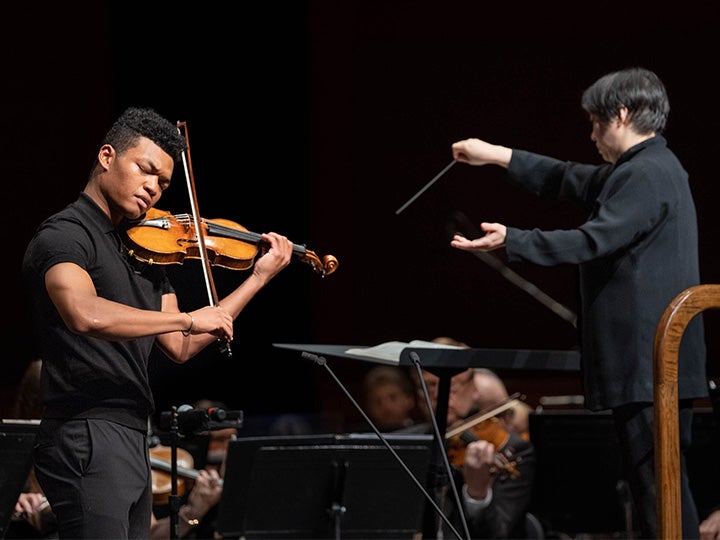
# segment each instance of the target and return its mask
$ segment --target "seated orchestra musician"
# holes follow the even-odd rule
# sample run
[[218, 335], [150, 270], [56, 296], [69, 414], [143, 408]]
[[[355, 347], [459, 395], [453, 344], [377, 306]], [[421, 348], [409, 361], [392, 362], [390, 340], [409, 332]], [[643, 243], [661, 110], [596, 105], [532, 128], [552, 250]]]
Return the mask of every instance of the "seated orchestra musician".
[[[365, 375], [363, 382], [363, 396], [368, 416], [382, 433], [413, 426], [414, 422], [413, 413], [416, 409], [415, 392], [413, 384], [405, 370], [396, 366], [379, 365], [371, 368]], [[354, 431], [368, 431], [371, 427], [364, 421]]]
[[[516, 400], [510, 400], [502, 382], [492, 371], [468, 369], [452, 377], [448, 402], [446, 441], [455, 484], [459, 490], [468, 530], [472, 538], [526, 538], [526, 516], [531, 502], [535, 469], [534, 448], [526, 433], [518, 432], [515, 423]], [[437, 404], [439, 376], [422, 369], [424, 382], [434, 411]], [[458, 531], [462, 531], [460, 514], [455, 506], [455, 497], [446, 491], [443, 503], [449, 518]], [[410, 372], [416, 386], [418, 404], [425, 414], [429, 414], [422, 388], [415, 369]], [[489, 392], [490, 387], [494, 389], [490, 401], [481, 391]], [[499, 414], [492, 415], [493, 403]], [[416, 425], [412, 430], [418, 432]], [[500, 401], [492, 403], [498, 397]]]

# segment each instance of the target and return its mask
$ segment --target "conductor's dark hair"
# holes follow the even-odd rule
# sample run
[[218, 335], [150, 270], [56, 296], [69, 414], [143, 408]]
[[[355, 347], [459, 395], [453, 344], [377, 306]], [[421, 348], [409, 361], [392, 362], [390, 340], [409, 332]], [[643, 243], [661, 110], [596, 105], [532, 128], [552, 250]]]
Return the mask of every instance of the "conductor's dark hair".
[[640, 67], [634, 67], [609, 73], [600, 78], [584, 91], [582, 98], [582, 108], [589, 114], [595, 115], [603, 122], [608, 122], [617, 116], [621, 108], [625, 107], [628, 112], [628, 117], [636, 132], [640, 134], [648, 134], [652, 132], [660, 135], [665, 128], [670, 109], [669, 101], [665, 86], [654, 72]]
[[164, 151], [171, 156], [175, 163], [181, 160], [182, 154], [186, 147], [185, 138], [181, 135], [176, 126], [152, 109], [148, 108], [142, 108], [130, 107], [124, 111], [111, 127], [102, 141], [102, 145], [109, 144], [121, 155], [130, 148], [134, 147], [140, 137], [148, 138], [156, 144]]

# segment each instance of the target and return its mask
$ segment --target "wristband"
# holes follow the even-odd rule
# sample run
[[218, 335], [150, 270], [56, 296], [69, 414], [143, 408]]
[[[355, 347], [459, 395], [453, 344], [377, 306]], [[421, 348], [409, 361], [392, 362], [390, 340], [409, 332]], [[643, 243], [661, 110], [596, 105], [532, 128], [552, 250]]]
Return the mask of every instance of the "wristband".
[[192, 315], [189, 313], [185, 312], [183, 313], [189, 317], [190, 317], [190, 322], [191, 320], [189, 327], [185, 330], [182, 331], [182, 334], [186, 337], [188, 337], [194, 325], [194, 319]]

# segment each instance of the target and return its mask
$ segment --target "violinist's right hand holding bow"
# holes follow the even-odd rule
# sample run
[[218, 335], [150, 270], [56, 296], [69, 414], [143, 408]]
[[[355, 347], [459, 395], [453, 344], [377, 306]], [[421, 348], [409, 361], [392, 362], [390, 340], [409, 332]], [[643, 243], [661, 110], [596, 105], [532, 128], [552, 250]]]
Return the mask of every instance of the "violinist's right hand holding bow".
[[178, 313], [182, 332], [159, 334], [157, 338], [158, 345], [170, 358], [179, 363], [187, 361], [215, 339], [233, 342], [234, 321], [249, 302], [265, 285], [290, 263], [293, 251], [293, 244], [284, 236], [271, 232], [261, 236], [265, 244], [259, 257], [253, 266], [252, 274], [216, 305], [204, 307], [191, 312], [181, 313], [175, 295], [164, 295], [163, 300], [163, 311]]
[[464, 460], [462, 466], [463, 475], [466, 487], [467, 495], [473, 499], [481, 501], [485, 499], [491, 491], [497, 471], [495, 459], [495, 447], [491, 442], [484, 440], [478, 440], [467, 444]]

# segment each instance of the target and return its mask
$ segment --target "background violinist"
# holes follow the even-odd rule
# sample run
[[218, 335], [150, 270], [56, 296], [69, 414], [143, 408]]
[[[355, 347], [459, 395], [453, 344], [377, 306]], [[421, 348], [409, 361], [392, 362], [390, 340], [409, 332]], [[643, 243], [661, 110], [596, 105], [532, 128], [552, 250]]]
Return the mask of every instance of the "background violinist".
[[[447, 442], [453, 468], [456, 486], [461, 490], [461, 499], [470, 534], [474, 538], [521, 538], [526, 536], [526, 516], [531, 502], [536, 461], [532, 443], [522, 437], [519, 433], [507, 431], [501, 420], [493, 417], [488, 421], [472, 426]], [[447, 424], [448, 430], [462, 426], [465, 420], [481, 410], [478, 404], [486, 403], [474, 381], [474, 369], [468, 369], [452, 377], [448, 402]], [[436, 408], [439, 377], [424, 369], [423, 376], [433, 408]], [[451, 494], [445, 493], [442, 498], [449, 517], [460, 532], [460, 517]], [[411, 370], [411, 375], [418, 391], [418, 403], [423, 404], [422, 387], [415, 370]], [[510, 461], [506, 469], [501, 465], [508, 456]], [[445, 530], [445, 537], [452, 533]], [[418, 432], [416, 425], [412, 430]]]
[[33, 457], [37, 478], [57, 517], [60, 538], [147, 538], [152, 501], [147, 437], [148, 420], [154, 408], [147, 372], [148, 357], [154, 345], [175, 362], [184, 363], [210, 344], [233, 339], [233, 321], [256, 294], [291, 261], [292, 243], [274, 232], [260, 235], [264, 246], [248, 277], [217, 304], [186, 313], [181, 310], [174, 290], [162, 267], [142, 264], [129, 257], [120, 239], [125, 222], [139, 219], [156, 204], [170, 186], [176, 164], [181, 160], [187, 144], [174, 124], [150, 109], [129, 108], [112, 125], [99, 147], [87, 183], [77, 199], [41, 224], [27, 247], [22, 268], [43, 368], [42, 396], [45, 408]]

